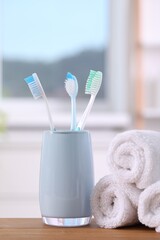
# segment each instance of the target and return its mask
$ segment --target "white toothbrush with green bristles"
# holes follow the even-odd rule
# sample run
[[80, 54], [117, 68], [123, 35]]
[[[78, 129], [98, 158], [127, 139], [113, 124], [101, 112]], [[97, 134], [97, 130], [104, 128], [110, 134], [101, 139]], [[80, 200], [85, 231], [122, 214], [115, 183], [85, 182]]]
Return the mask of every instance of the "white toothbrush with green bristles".
[[46, 105], [47, 112], [49, 120], [50, 128], [51, 131], [55, 131], [56, 130], [53, 123], [51, 113], [49, 107], [48, 101], [44, 91], [37, 74], [35, 73], [34, 73], [30, 76], [29, 76], [24, 79], [28, 86], [33, 96], [36, 100], [42, 97], [43, 98]]
[[86, 83], [85, 94], [90, 94], [91, 96], [88, 104], [79, 122], [77, 126], [77, 130], [83, 130], [88, 116], [90, 112], [92, 107], [97, 94], [100, 88], [102, 81], [102, 72], [98, 71], [90, 70], [90, 74], [89, 75]]

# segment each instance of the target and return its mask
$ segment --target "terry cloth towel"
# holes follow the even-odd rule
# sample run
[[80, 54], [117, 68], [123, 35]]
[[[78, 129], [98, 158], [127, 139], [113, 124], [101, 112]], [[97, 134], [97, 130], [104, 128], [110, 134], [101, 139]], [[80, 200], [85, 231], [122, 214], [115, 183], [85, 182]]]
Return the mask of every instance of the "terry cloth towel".
[[91, 205], [92, 213], [97, 224], [98, 225], [103, 228], [115, 228], [134, 224], [138, 222], [138, 215], [137, 213], [138, 201], [141, 190], [137, 189], [134, 184], [121, 183], [112, 175], [108, 175], [104, 177], [96, 184], [96, 185], [93, 190], [93, 192], [91, 198]]
[[160, 132], [153, 131], [147, 130], [131, 130], [119, 134], [113, 139], [109, 147], [107, 158], [107, 163], [112, 173], [113, 173], [120, 179], [126, 182], [131, 183], [135, 183], [138, 188], [144, 189], [156, 181], [160, 180]]
[[142, 192], [139, 199], [138, 210], [138, 217], [141, 223], [142, 223], [149, 227], [154, 228], [155, 228], [157, 232], [160, 232], [160, 181], [157, 182], [151, 185]]

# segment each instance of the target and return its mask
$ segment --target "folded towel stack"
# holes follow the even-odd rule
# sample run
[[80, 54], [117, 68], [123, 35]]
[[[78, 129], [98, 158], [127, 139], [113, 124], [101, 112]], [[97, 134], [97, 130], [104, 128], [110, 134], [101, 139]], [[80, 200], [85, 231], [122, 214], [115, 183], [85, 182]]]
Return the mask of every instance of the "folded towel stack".
[[[138, 222], [138, 216], [140, 221], [148, 226], [156, 227], [160, 230], [160, 220], [158, 223], [157, 218], [153, 222], [153, 216], [151, 217], [152, 208], [156, 208], [156, 212], [158, 212], [158, 200], [160, 203], [160, 189], [158, 195], [157, 200], [155, 200], [156, 190], [151, 191], [152, 194], [149, 194], [150, 188], [154, 190], [157, 183], [154, 186], [154, 183], [160, 180], [160, 133], [155, 131], [131, 130], [117, 135], [110, 144], [107, 155], [107, 163], [112, 175], [107, 176], [101, 179], [94, 188], [91, 204], [93, 215], [97, 224], [101, 227], [110, 228], [114, 228], [122, 226], [126, 226]], [[156, 224], [148, 224], [150, 223], [156, 222]], [[160, 188], [160, 181], [159, 183], [159, 190]], [[151, 197], [149, 199], [147, 194]], [[150, 200], [152, 204], [151, 206]]]

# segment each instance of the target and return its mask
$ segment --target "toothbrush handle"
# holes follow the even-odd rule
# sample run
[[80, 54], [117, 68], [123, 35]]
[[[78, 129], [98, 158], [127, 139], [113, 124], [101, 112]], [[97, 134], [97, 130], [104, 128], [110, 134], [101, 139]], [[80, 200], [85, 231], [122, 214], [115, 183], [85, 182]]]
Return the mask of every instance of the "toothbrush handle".
[[49, 120], [50, 128], [51, 131], [55, 131], [56, 130], [54, 126], [51, 114], [51, 110], [50, 112], [48, 101], [46, 95], [45, 94], [43, 95], [47, 110]]
[[76, 98], [71, 98], [71, 129], [72, 131], [76, 130]]
[[95, 98], [94, 94], [93, 96], [92, 94], [91, 97], [87, 106], [78, 124], [77, 128], [81, 130], [83, 130], [86, 122], [86, 120], [90, 112], [94, 102]]

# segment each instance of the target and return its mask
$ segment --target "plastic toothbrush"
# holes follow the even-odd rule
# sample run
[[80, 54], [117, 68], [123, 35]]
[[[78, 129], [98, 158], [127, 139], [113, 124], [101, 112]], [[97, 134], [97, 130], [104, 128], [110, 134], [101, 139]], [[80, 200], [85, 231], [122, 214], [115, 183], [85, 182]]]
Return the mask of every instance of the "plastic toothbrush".
[[65, 84], [65, 88], [67, 92], [71, 99], [71, 128], [69, 128], [73, 131], [76, 130], [76, 97], [78, 93], [78, 84], [77, 80], [75, 76], [68, 72], [66, 77]]
[[53, 123], [51, 113], [49, 107], [48, 101], [45, 93], [39, 79], [37, 74], [35, 73], [31, 74], [33, 75], [27, 77], [24, 79], [26, 83], [27, 83], [30, 90], [35, 100], [39, 99], [41, 97], [44, 99], [46, 106], [48, 116], [49, 120], [50, 128], [51, 131], [55, 131], [56, 130]]
[[102, 72], [98, 71], [90, 70], [90, 73], [86, 83], [85, 94], [90, 94], [91, 96], [88, 104], [78, 124], [77, 129], [78, 130], [83, 130], [86, 122], [86, 120], [90, 112], [92, 107], [97, 94], [100, 88], [102, 81]]

